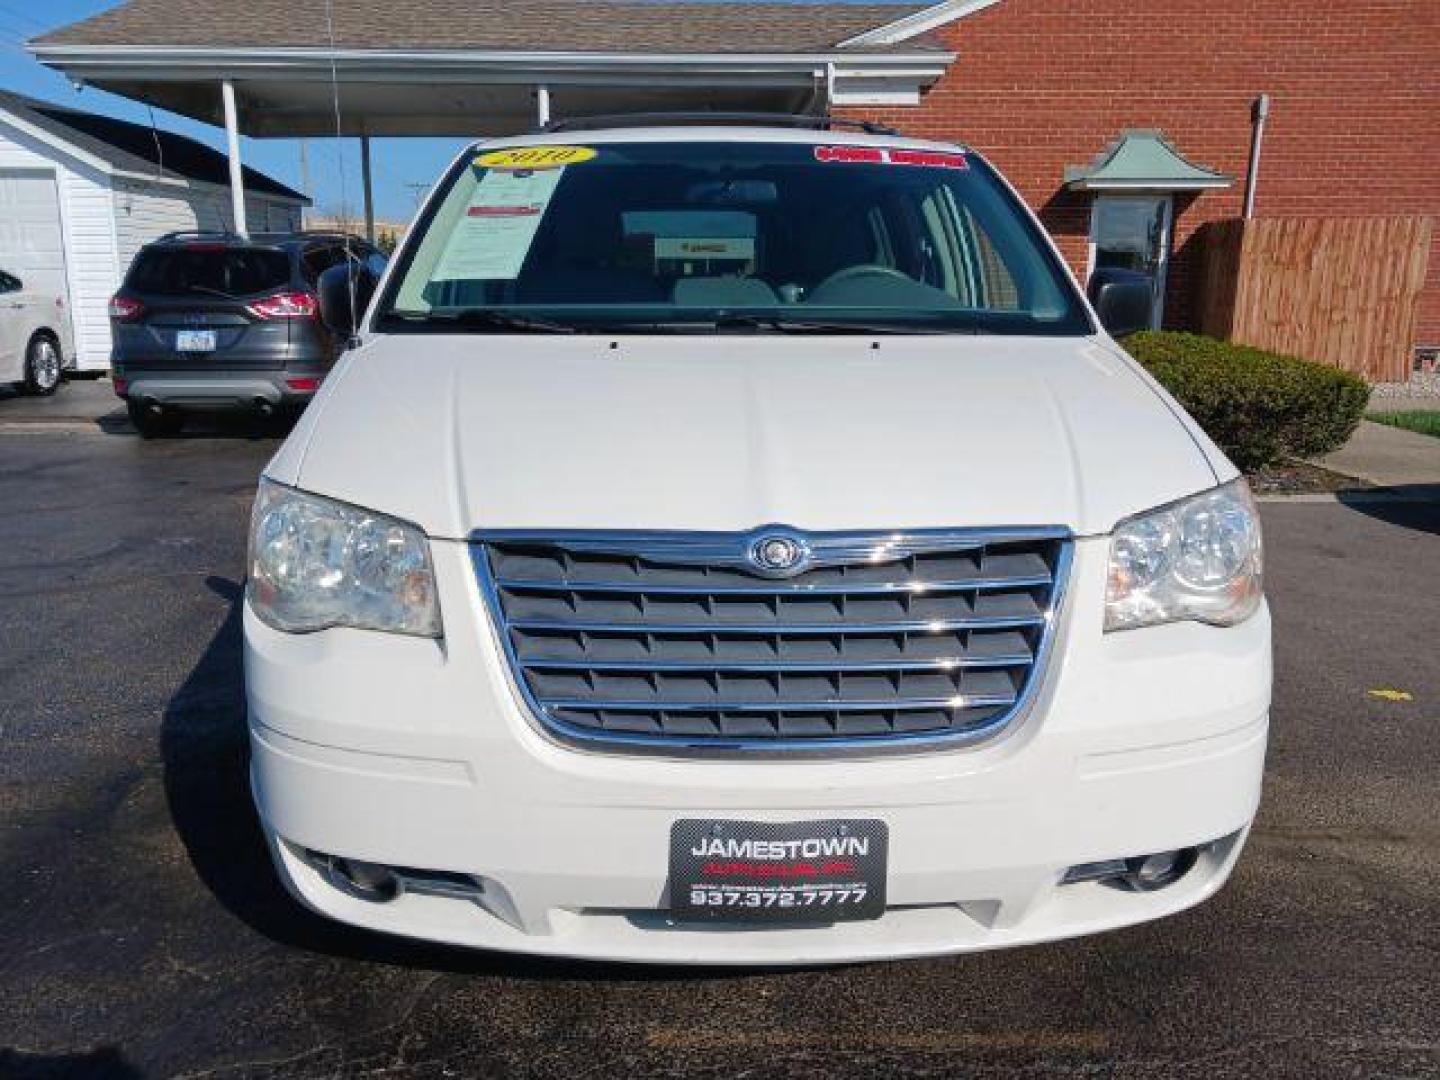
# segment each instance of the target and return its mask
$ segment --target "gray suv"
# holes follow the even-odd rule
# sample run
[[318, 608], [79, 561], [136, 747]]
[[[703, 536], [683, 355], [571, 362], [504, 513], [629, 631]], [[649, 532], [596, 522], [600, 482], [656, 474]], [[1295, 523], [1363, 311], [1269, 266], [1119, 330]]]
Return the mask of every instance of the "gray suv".
[[299, 412], [315, 393], [343, 345], [318, 318], [316, 292], [318, 278], [328, 269], [346, 264], [378, 277], [386, 256], [364, 240], [341, 233], [256, 234], [246, 238], [234, 234], [191, 232], [169, 234], [139, 250], [110, 306], [113, 345], [112, 372], [116, 394], [126, 401], [132, 422], [144, 437], [177, 433], [187, 411], [246, 410], [263, 417]]

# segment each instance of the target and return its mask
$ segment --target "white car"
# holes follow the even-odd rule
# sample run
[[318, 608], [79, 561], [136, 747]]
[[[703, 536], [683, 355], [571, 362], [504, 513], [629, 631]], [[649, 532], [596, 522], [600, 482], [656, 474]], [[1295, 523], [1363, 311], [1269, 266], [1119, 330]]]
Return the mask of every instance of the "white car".
[[19, 383], [31, 394], [52, 395], [61, 383], [67, 355], [73, 358], [68, 318], [63, 298], [28, 289], [18, 277], [0, 269], [0, 384]]
[[[791, 124], [566, 128], [474, 145], [452, 165], [379, 284], [338, 267], [319, 286], [324, 317], [356, 342], [264, 473], [254, 511], [244, 629], [253, 795], [281, 878], [313, 910], [359, 927], [467, 946], [623, 961], [717, 964], [820, 963], [953, 953], [1071, 937], [1173, 914], [1214, 894], [1233, 869], [1258, 806], [1268, 722], [1272, 657], [1257, 514], [1238, 470], [1108, 334], [1148, 320], [1148, 282], [1107, 278], [1090, 306], [1032, 214], [982, 157], [961, 147], [813, 120]], [[349, 311], [376, 291], [357, 327]]]

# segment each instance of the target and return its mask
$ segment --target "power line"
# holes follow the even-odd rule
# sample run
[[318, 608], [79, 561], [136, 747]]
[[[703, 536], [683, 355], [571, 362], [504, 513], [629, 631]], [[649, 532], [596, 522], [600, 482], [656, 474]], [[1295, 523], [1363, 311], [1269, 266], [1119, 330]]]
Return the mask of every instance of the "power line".
[[24, 45], [25, 37], [8, 38], [3, 36], [6, 31], [4, 27], [0, 27], [0, 49], [9, 50], [26, 59], [32, 59], [31, 55]]
[[0, 0], [0, 12], [12, 17], [21, 23], [33, 26], [37, 31], [44, 32], [50, 30], [51, 26], [43, 23], [16, 9], [6, 0]]
[[[15, 35], [14, 42], [22, 45], [35, 35], [35, 31], [26, 28], [22, 26], [12, 26], [0, 21], [0, 33]], [[0, 11], [0, 20], [6, 16], [6, 12]]]

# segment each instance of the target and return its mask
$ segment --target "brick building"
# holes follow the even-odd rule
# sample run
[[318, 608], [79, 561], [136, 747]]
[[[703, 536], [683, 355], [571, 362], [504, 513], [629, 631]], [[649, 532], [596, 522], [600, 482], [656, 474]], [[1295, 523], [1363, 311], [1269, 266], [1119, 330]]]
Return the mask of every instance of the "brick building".
[[[1065, 184], [1066, 167], [1088, 163], [1126, 129], [1157, 129], [1189, 160], [1235, 178], [1222, 190], [1154, 192], [1174, 202], [1163, 322], [1169, 327], [1192, 327], [1201, 252], [1194, 236], [1205, 223], [1241, 215], [1254, 102], [1262, 92], [1271, 96], [1254, 211], [1264, 217], [1440, 215], [1440, 3], [1435, 0], [1340, 0], [1322, 5], [1286, 0], [1170, 0], [1149, 4], [1125, 0], [998, 0], [928, 31], [959, 57], [916, 106], [855, 110], [926, 136], [962, 139], [992, 158], [1038, 211], [1082, 280], [1091, 259], [1090, 245], [1097, 203], [1121, 196], [1076, 190]], [[1440, 238], [1438, 233], [1420, 306], [1417, 345], [1440, 345]]]
[[[335, 5], [332, 33], [316, 19], [295, 19], [287, 0], [211, 5], [195, 19], [196, 0], [129, 0], [112, 10], [41, 36], [28, 46], [37, 58], [72, 78], [228, 128], [240, 210], [239, 136], [334, 135], [337, 121], [368, 148], [370, 135], [498, 134], [524, 130], [546, 117], [656, 109], [822, 110], [879, 119], [910, 133], [967, 142], [993, 159], [1038, 211], [1083, 280], [1092, 264], [1128, 264], [1152, 271], [1157, 282], [1156, 319], [1171, 327], [1194, 327], [1198, 316], [1203, 226], [1242, 213], [1254, 102], [1265, 93], [1271, 100], [1254, 203], [1258, 217], [1372, 217], [1440, 214], [1440, 0], [1270, 0], [942, 0], [931, 5], [627, 0], [352, 0]], [[1440, 248], [1434, 245], [1420, 304], [1417, 344], [1440, 346]], [[327, 92], [334, 77], [344, 106], [338, 119]]]

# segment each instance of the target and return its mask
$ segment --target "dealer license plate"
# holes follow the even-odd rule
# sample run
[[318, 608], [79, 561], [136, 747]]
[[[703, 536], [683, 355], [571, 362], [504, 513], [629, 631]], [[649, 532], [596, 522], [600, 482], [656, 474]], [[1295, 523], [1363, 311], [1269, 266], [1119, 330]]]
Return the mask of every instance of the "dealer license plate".
[[704, 919], [823, 922], [874, 919], [883, 915], [885, 904], [888, 829], [880, 820], [834, 820], [776, 823], [690, 818], [672, 824], [670, 843], [670, 910], [677, 919]]
[[214, 330], [183, 330], [176, 333], [176, 347], [179, 352], [214, 352], [217, 345], [217, 336]]

